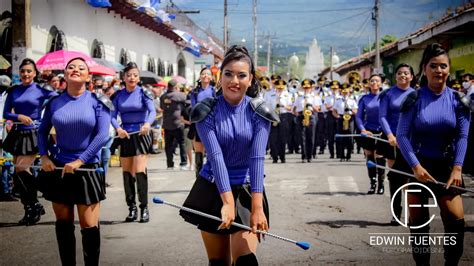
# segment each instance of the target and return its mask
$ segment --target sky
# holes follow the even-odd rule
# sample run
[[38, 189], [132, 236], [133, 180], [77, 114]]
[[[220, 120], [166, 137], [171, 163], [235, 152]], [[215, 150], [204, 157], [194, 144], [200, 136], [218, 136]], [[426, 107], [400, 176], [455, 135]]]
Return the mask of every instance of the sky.
[[[316, 38], [323, 51], [328, 51], [330, 46], [334, 47], [337, 52], [356, 56], [362, 48], [375, 39], [375, 31], [374, 24], [371, 18], [375, 0], [257, 0], [257, 22], [258, 42], [266, 52], [267, 40], [264, 36], [271, 35], [273, 44], [271, 48], [276, 50], [283, 47], [308, 47], [313, 39]], [[457, 7], [468, 0], [380, 0], [380, 30], [381, 36], [388, 34], [401, 38], [415, 31], [428, 23], [438, 20], [446, 11], [447, 7]], [[198, 9], [201, 13], [187, 15], [194, 21], [203, 28], [209, 28], [218, 37], [223, 39], [223, 20], [224, 0], [172, 0], [182, 10]], [[246, 45], [253, 49], [253, 43], [252, 0], [228, 0], [228, 11], [231, 43], [242, 43], [242, 39], [246, 40]], [[162, 5], [166, 5], [170, 0], [162, 0]]]

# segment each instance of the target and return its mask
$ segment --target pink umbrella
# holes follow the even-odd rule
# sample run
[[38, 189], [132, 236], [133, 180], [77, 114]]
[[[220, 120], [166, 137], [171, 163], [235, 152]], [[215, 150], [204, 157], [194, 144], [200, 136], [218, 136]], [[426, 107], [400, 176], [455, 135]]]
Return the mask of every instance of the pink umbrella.
[[60, 50], [46, 54], [37, 61], [37, 66], [40, 71], [47, 70], [64, 70], [68, 61], [76, 57], [81, 57], [86, 60], [87, 66], [92, 67], [98, 65], [92, 58], [83, 53], [75, 51]]
[[91, 74], [101, 75], [110, 76], [115, 76], [115, 70], [104, 66], [99, 64], [98, 64], [94, 66], [89, 67], [91, 68], [89, 69]]
[[172, 79], [173, 79], [175, 82], [180, 83], [184, 85], [188, 84], [187, 83], [187, 81], [184, 77], [176, 75], [175, 76], [174, 75]]

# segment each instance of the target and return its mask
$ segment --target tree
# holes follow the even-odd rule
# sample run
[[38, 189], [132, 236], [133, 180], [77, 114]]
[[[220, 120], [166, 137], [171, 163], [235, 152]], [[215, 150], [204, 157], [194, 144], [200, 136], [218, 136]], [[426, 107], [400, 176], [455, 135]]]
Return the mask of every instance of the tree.
[[[396, 37], [392, 35], [387, 34], [383, 36], [380, 41], [380, 47], [384, 47], [386, 45], [396, 41], [397, 39]], [[369, 52], [369, 47], [367, 46], [366, 45], [363, 49], [363, 51], [364, 53]], [[375, 43], [374, 41], [370, 50], [375, 50]]]

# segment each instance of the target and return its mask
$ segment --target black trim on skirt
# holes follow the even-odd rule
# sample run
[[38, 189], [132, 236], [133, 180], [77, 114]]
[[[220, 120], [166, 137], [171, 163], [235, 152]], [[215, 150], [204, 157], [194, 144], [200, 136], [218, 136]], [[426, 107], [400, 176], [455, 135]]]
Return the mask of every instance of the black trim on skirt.
[[9, 133], [5, 139], [3, 145], [3, 149], [8, 152], [15, 156], [28, 155], [36, 155], [38, 152], [37, 129], [33, 129], [19, 130], [15, 126]]
[[139, 155], [145, 155], [150, 153], [152, 146], [152, 138], [151, 134], [143, 135], [137, 133], [129, 135], [130, 139], [125, 138], [123, 139], [119, 139], [120, 151], [120, 157], [131, 157]]
[[[381, 141], [376, 141], [375, 139], [368, 137], [364, 137], [360, 136], [362, 137], [358, 137], [360, 146], [364, 149], [371, 151], [375, 151], [377, 147], [377, 143]], [[373, 131], [369, 129], [367, 129], [371, 132], [376, 135], [380, 134], [380, 131]]]
[[[441, 159], [435, 158], [428, 158], [418, 155], [416, 155], [422, 167], [426, 169], [431, 176], [432, 176], [438, 181], [446, 183], [449, 179], [453, 168], [453, 160], [445, 158]], [[431, 182], [427, 183], [422, 183], [423, 184], [428, 186], [437, 198], [450, 195], [453, 196], [460, 195], [466, 192], [451, 188], [447, 190], [443, 185], [435, 184]], [[426, 197], [431, 197], [431, 194], [425, 190], [422, 190], [422, 194]], [[420, 181], [411, 176], [410, 181], [411, 182], [421, 183]], [[460, 187], [465, 188], [464, 180], [461, 175], [462, 183]]]
[[[209, 181], [199, 176], [196, 180], [192, 188], [183, 205], [183, 206], [209, 214], [220, 218], [221, 216], [222, 201], [216, 184]], [[236, 216], [234, 222], [250, 226], [251, 202], [251, 192], [249, 183], [238, 186], [232, 186], [232, 191], [236, 206]], [[196, 225], [198, 229], [210, 233], [224, 235], [229, 235], [245, 229], [239, 228], [232, 225], [230, 229], [216, 230], [221, 223], [217, 221], [181, 210], [180, 210], [179, 214], [183, 217], [186, 222]], [[263, 210], [269, 224], [270, 224], [268, 203], [265, 192], [263, 192]]]
[[[76, 171], [72, 174], [65, 174], [63, 178], [61, 177], [62, 169], [58, 169], [51, 172], [40, 171], [38, 175], [38, 189], [42, 192], [45, 199], [56, 203], [69, 204], [67, 205], [80, 204], [89, 205], [100, 202], [105, 199], [106, 190], [104, 173], [98, 173], [94, 171]], [[80, 168], [96, 169], [100, 166], [97, 162], [92, 164], [84, 164]], [[65, 164], [54, 162], [57, 167], [61, 167]]]
[[[399, 149], [397, 148], [395, 148], [388, 143], [386, 142], [378, 141], [376, 144], [376, 148], [377, 154], [382, 155], [387, 159], [395, 160], [396, 159], [396, 155], [398, 155], [402, 156]], [[388, 137], [382, 131], [382, 135], [379, 137], [386, 140], [388, 140]]]

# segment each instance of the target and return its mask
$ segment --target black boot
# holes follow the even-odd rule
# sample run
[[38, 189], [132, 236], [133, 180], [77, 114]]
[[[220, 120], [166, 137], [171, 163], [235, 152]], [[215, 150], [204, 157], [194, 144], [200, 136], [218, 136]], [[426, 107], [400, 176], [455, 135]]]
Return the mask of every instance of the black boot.
[[[401, 217], [401, 214], [402, 210], [403, 209], [399, 208], [394, 207], [394, 213], [399, 221], [400, 221]], [[392, 217], [391, 222], [390, 220], [390, 225], [395, 226], [397, 226], [401, 224], [394, 218], [396, 217]]]
[[[377, 194], [384, 194], [384, 186], [385, 170], [382, 168], [377, 168], [378, 186], [377, 190]], [[380, 165], [385, 166], [385, 162], [386, 162], [385, 158], [377, 158], [376, 161], [378, 165]]]
[[195, 155], [195, 168], [196, 178], [198, 178], [203, 165], [203, 153], [201, 152], [196, 152]]
[[376, 188], [376, 178], [374, 177], [370, 177], [370, 187], [367, 193], [367, 194], [371, 195], [369, 194], [375, 194]]
[[149, 212], [147, 206], [143, 206], [145, 207], [141, 207], [140, 219], [140, 223], [145, 223], [149, 222]]
[[237, 266], [258, 266], [258, 261], [254, 253], [251, 253], [241, 256], [238, 257], [234, 265]]
[[[129, 207], [129, 214], [126, 218], [125, 221], [127, 222], [131, 222], [137, 219], [136, 208], [136, 204], [135, 197], [136, 193], [135, 186], [135, 179], [131, 174], [130, 172], [123, 172], [124, 189], [125, 193], [126, 202]], [[133, 208], [135, 209], [135, 214], [134, 216], [132, 212]]]
[[133, 205], [129, 207], [129, 213], [125, 220], [125, 222], [131, 222], [135, 221], [138, 217], [138, 211], [136, 205]]
[[[367, 167], [369, 179], [370, 179], [370, 187], [368, 192], [366, 193], [369, 194], [374, 194], [376, 190], [376, 168], [374, 167]], [[374, 155], [368, 155], [366, 159], [367, 162], [372, 161], [373, 163], [374, 159]]]
[[57, 241], [60, 255], [61, 263], [63, 266], [76, 265], [76, 241], [74, 232], [75, 228], [74, 223], [62, 220], [58, 220], [55, 225]]
[[24, 217], [19, 221], [19, 225], [32, 225], [37, 223], [45, 212], [43, 206], [38, 202], [37, 195], [37, 191], [34, 176], [26, 171], [22, 171], [13, 175], [13, 179], [15, 187], [18, 187], [22, 204], [24, 205], [25, 213]]
[[428, 225], [421, 228], [415, 229], [410, 229], [411, 235], [413, 239], [412, 244], [412, 255], [414, 259], [417, 266], [425, 266], [430, 265], [430, 245], [425, 243], [423, 243], [423, 237], [424, 237], [428, 236], [430, 227]]
[[465, 222], [463, 218], [458, 220], [450, 221], [446, 222], [444, 226], [445, 228], [445, 233], [450, 233], [450, 235], [445, 235], [449, 237], [454, 236], [456, 241], [455, 245], [444, 245], [444, 251], [445, 265], [447, 266], [458, 265], [460, 259], [463, 253], [464, 231], [464, 226]]
[[94, 266], [99, 265], [100, 245], [100, 229], [96, 226], [92, 227], [86, 228], [81, 229], [84, 260], [84, 265], [89, 266]]

